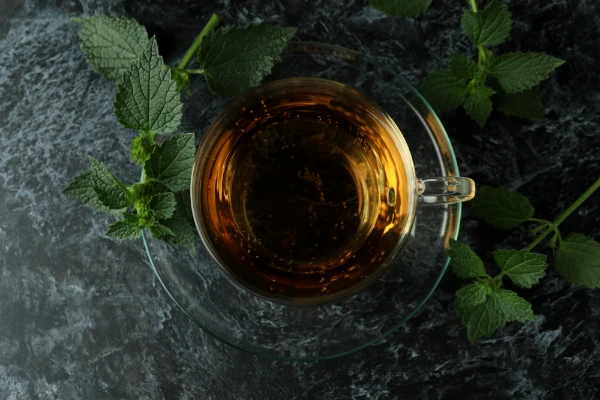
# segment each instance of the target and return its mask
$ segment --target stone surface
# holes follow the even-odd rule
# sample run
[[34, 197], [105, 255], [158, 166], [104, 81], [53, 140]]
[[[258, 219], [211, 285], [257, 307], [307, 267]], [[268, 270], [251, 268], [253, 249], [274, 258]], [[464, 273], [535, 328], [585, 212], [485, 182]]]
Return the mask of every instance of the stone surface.
[[[86, 64], [71, 17], [105, 11], [136, 18], [156, 35], [163, 55], [171, 63], [177, 61], [213, 11], [220, 13], [228, 24], [262, 21], [299, 26], [298, 39], [329, 42], [365, 52], [398, 69], [410, 81], [416, 84], [426, 73], [444, 64], [454, 50], [473, 51], [459, 28], [463, 2], [436, 0], [426, 15], [416, 20], [394, 20], [366, 6], [362, 0], [334, 1], [232, 1], [0, 0], [0, 399], [304, 399], [599, 399], [600, 353], [600, 292], [569, 285], [552, 270], [540, 285], [520, 293], [532, 302], [538, 320], [523, 325], [515, 324], [475, 346], [469, 344], [453, 306], [453, 294], [461, 282], [449, 273], [421, 313], [383, 342], [344, 358], [313, 363], [294, 363], [258, 358], [221, 344], [189, 322], [172, 304], [147, 266], [140, 243], [122, 244], [103, 236], [110, 219], [60, 195], [60, 191], [76, 173], [86, 168], [88, 153], [104, 160], [121, 179], [135, 180], [138, 171], [127, 161], [128, 146], [133, 134], [120, 126], [113, 114], [114, 84], [105, 81]], [[442, 118], [456, 149], [461, 172], [482, 184], [505, 185], [530, 197], [540, 218], [554, 218], [596, 179], [600, 172], [600, 76], [597, 72], [597, 58], [600, 53], [600, 3], [590, 0], [508, 1], [515, 18], [514, 33], [504, 48], [548, 52], [568, 62], [542, 86], [548, 121], [532, 123], [497, 115], [481, 130], [462, 113]], [[529, 242], [526, 228], [501, 233], [481, 225], [466, 206], [460, 235], [484, 255], [496, 246], [523, 246]], [[195, 94], [205, 107], [185, 110], [184, 129], [201, 134], [225, 103], [212, 98], [201, 81]], [[598, 192], [562, 225], [563, 232], [579, 231], [600, 239], [600, 196]]]

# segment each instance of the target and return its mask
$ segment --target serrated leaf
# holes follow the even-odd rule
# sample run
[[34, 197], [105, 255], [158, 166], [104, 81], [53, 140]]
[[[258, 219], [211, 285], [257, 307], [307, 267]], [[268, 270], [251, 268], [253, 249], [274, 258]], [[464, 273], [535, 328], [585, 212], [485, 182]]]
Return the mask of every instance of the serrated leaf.
[[164, 66], [162, 58], [158, 53], [158, 48], [155, 38], [152, 37], [140, 55], [123, 75], [119, 83], [114, 105], [117, 118], [124, 127], [138, 131], [166, 134], [172, 133], [179, 127], [181, 116], [181, 103], [180, 96], [175, 83], [171, 78], [171, 70]]
[[447, 250], [447, 253], [451, 259], [451, 265], [453, 270], [456, 275], [463, 279], [473, 279], [487, 276], [486, 271], [482, 260], [476, 253], [472, 251], [468, 245], [458, 241], [451, 239], [450, 244], [451, 248]]
[[[485, 337], [491, 336], [495, 332], [503, 328], [506, 323], [514, 321], [523, 322], [536, 319], [531, 309], [531, 304], [510, 290], [500, 289], [496, 289], [489, 294], [485, 287], [480, 286], [476, 288], [470, 287], [468, 292], [461, 294], [461, 298], [469, 294], [475, 303], [468, 304], [464, 298], [459, 308], [457, 298], [457, 310], [461, 318], [462, 322], [467, 328], [467, 335], [470, 342], [474, 343]], [[480, 299], [485, 295], [485, 300]]]
[[476, 75], [479, 70], [476, 62], [472, 59], [460, 53], [454, 53], [450, 61], [449, 66], [450, 70], [454, 76], [460, 79], [473, 79]]
[[221, 97], [233, 97], [241, 95], [250, 88], [258, 86], [266, 75], [270, 74], [273, 65], [279, 61], [280, 54], [286, 47], [288, 42], [295, 33], [297, 28], [266, 25], [261, 23], [240, 27], [220, 28], [210, 33], [202, 40], [199, 58], [201, 69], [207, 80], [210, 91], [214, 94]]
[[520, 194], [501, 187], [495, 188], [488, 186], [483, 186], [479, 188], [475, 197], [470, 203], [476, 215], [488, 224], [496, 228], [503, 229], [511, 229], [533, 217], [534, 213], [534, 209], [527, 198]]
[[507, 6], [496, 0], [494, 0], [481, 12], [466, 11], [462, 20], [462, 28], [475, 46], [495, 46], [504, 42], [510, 35], [512, 27], [512, 15]]
[[562, 60], [543, 53], [530, 52], [528, 53], [510, 52], [497, 57], [490, 66], [489, 71], [498, 81], [501, 87], [508, 93], [517, 93], [531, 88], [537, 85], [543, 80], [547, 79], [552, 72], [565, 62]]
[[498, 93], [492, 97], [493, 102], [497, 110], [507, 115], [534, 120], [545, 120], [544, 109], [541, 97], [539, 85], [528, 90], [518, 93], [507, 93], [503, 91], [498, 91]]
[[466, 112], [474, 121], [478, 123], [480, 127], [484, 126], [492, 111], [492, 102], [490, 98], [495, 92], [493, 89], [483, 86], [474, 86], [471, 90], [466, 98], [463, 106]]
[[193, 215], [191, 200], [190, 191], [188, 190], [175, 193], [176, 206], [176, 210], [174, 214], [176, 216], [187, 221], [193, 227], [195, 223]]
[[133, 204], [132, 196], [127, 187], [116, 178], [104, 164], [90, 156], [90, 160], [91, 168], [90, 175], [93, 182], [93, 186], [94, 190], [98, 196], [99, 201], [105, 206], [110, 209], [123, 209]]
[[109, 230], [105, 235], [119, 239], [135, 239], [141, 237], [142, 229], [139, 224], [139, 221], [136, 215], [130, 214], [125, 214], [124, 219], [111, 224]]
[[475, 308], [486, 301], [487, 297], [492, 294], [493, 289], [488, 285], [483, 282], [478, 281], [464, 286], [456, 292], [456, 307], [462, 313], [464, 313], [471, 309]]
[[371, 6], [382, 11], [387, 15], [399, 18], [414, 18], [424, 13], [430, 6], [433, 0], [405, 0], [401, 1], [395, 0], [369, 0]]
[[189, 189], [190, 185], [191, 173], [195, 157], [194, 134], [181, 134], [172, 136], [155, 149], [150, 158], [144, 165], [144, 169], [147, 177], [159, 182], [163, 184], [171, 190], [175, 192]]
[[426, 77], [419, 88], [420, 93], [424, 96], [434, 110], [439, 113], [446, 113], [454, 110], [463, 104], [467, 95], [467, 85], [465, 80], [462, 80], [453, 75], [449, 69], [440, 69], [433, 72]]
[[155, 238], [162, 240], [168, 240], [173, 237], [175, 236], [174, 232], [169, 228], [165, 226], [160, 223], [155, 223], [151, 225], [150, 224], [149, 229], [150, 231]]
[[192, 254], [196, 254], [196, 239], [197, 235], [192, 227], [184, 220], [177, 218], [172, 218], [166, 221], [161, 221], [163, 225], [170, 229], [174, 234], [174, 236], [167, 238], [166, 241], [187, 248]]
[[556, 268], [561, 275], [567, 280], [573, 283], [586, 286], [590, 288], [596, 288], [600, 287], [600, 243], [596, 241], [592, 238], [578, 233], [572, 233], [565, 240], [561, 242], [558, 250], [556, 254]]
[[151, 154], [156, 146], [155, 141], [155, 134], [153, 133], [145, 134], [147, 133], [142, 133], [134, 138], [130, 145], [131, 151], [131, 156], [133, 160], [136, 164], [143, 165], [149, 159]]
[[498, 289], [492, 296], [497, 298], [498, 304], [506, 322], [519, 321], [517, 322], [535, 321], [535, 316], [532, 311], [531, 304], [516, 293], [512, 291], [504, 289]]
[[547, 266], [546, 260], [546, 256], [541, 254], [531, 252], [524, 250], [497, 250], [492, 254], [496, 263], [500, 268], [512, 281], [516, 285], [523, 288], [530, 288], [539, 282], [539, 279], [545, 276], [545, 270]]
[[92, 65], [96, 71], [103, 75], [106, 79], [117, 82], [124, 72], [129, 69], [132, 62], [136, 60], [148, 41], [146, 29], [134, 20], [115, 16], [96, 14], [89, 17], [73, 19], [74, 23], [82, 23], [79, 35], [82, 41], [81, 48], [85, 54], [88, 63]]
[[91, 171], [87, 171], [74, 178], [72, 182], [62, 191], [62, 193], [76, 198], [93, 207], [101, 211], [111, 213], [111, 210], [103, 205], [94, 189], [94, 183], [91, 175]]
[[176, 202], [175, 197], [173, 193], [169, 192], [170, 193], [161, 193], [156, 195], [151, 198], [149, 206], [150, 208], [158, 219], [168, 219], [172, 216], [176, 209]]

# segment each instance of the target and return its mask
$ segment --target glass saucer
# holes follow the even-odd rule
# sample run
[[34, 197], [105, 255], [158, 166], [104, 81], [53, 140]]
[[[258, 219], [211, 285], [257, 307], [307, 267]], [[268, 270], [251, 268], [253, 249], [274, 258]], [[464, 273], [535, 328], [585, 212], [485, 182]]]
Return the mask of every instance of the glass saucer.
[[[172, 300], [194, 323], [216, 338], [236, 348], [257, 355], [279, 359], [308, 361], [339, 357], [359, 350], [391, 334], [418, 312], [433, 292], [447, 269], [449, 260], [445, 252], [449, 239], [457, 237], [461, 212], [460, 204], [446, 206], [418, 207], [414, 227], [401, 252], [384, 276], [356, 295], [330, 304], [303, 306], [274, 303], [237, 286], [226, 277], [204, 247], [199, 243], [197, 255], [193, 256], [184, 249], [168, 245], [144, 234], [143, 239], [151, 268]], [[403, 133], [413, 156], [418, 177], [458, 176], [458, 169], [450, 142], [440, 121], [427, 103], [410, 84], [395, 71], [354, 51], [326, 44], [297, 42], [291, 44], [268, 80], [302, 76], [318, 77], [337, 81], [356, 88], [371, 98], [389, 113]]]

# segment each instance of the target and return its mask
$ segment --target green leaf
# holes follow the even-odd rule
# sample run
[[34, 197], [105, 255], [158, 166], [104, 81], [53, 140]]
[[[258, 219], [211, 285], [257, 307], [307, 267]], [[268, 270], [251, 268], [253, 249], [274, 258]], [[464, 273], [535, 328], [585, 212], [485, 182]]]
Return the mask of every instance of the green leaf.
[[467, 85], [465, 80], [462, 80], [453, 75], [449, 69], [439, 69], [428, 75], [423, 81], [419, 89], [420, 93], [424, 96], [434, 110], [439, 113], [444, 113], [452, 111], [464, 104], [465, 99], [467, 95]]
[[545, 270], [547, 266], [546, 261], [546, 256], [541, 254], [531, 252], [524, 250], [496, 250], [493, 254], [496, 263], [500, 268], [512, 281], [516, 285], [523, 288], [530, 288], [539, 282], [539, 279], [545, 276]]
[[166, 239], [165, 240], [176, 245], [182, 246], [188, 249], [192, 254], [196, 254], [196, 239], [197, 235], [194, 230], [189, 223], [184, 220], [177, 218], [172, 218], [166, 221], [162, 221], [163, 225], [170, 229], [175, 235]]
[[94, 189], [94, 183], [92, 177], [91, 171], [87, 171], [74, 178], [72, 182], [62, 191], [62, 193], [76, 198], [93, 207], [101, 211], [111, 213], [110, 209], [104, 206], [98, 198], [98, 195]]
[[478, 285], [468, 285], [457, 292], [457, 298], [456, 303], [458, 312], [461, 317], [462, 322], [467, 328], [467, 335], [470, 342], [474, 343], [485, 337], [491, 336], [495, 332], [503, 328], [507, 322], [517, 321], [522, 322], [536, 319], [531, 308], [531, 304], [510, 290], [500, 289], [492, 290], [481, 284]]
[[91, 169], [90, 174], [94, 187], [94, 191], [97, 193], [99, 201], [105, 206], [110, 209], [123, 209], [133, 204], [133, 200], [132, 195], [124, 184], [114, 177], [107, 167], [99, 161], [90, 156]]
[[172, 136], [155, 149], [150, 158], [144, 165], [144, 169], [147, 177], [163, 184], [174, 192], [189, 189], [190, 185], [191, 173], [195, 157], [194, 134], [181, 134]]
[[475, 46], [495, 46], [504, 42], [510, 35], [512, 27], [512, 15], [507, 6], [496, 0], [494, 0], [487, 6], [485, 10], [480, 12], [466, 11], [462, 20], [462, 28]]
[[142, 228], [140, 227], [138, 217], [132, 214], [125, 214], [123, 220], [111, 224], [109, 230], [105, 235], [119, 239], [135, 239], [141, 237], [142, 232]]
[[565, 62], [562, 60], [543, 53], [530, 52], [526, 53], [513, 52], [504, 54], [494, 60], [489, 69], [490, 74], [496, 77], [501, 87], [508, 93], [514, 93], [523, 91], [531, 88], [537, 85], [543, 80], [547, 79], [552, 72]]
[[152, 37], [138, 58], [123, 75], [119, 83], [114, 106], [116, 115], [120, 123], [126, 128], [151, 133], [170, 134], [178, 128], [180, 123], [182, 106], [176, 84], [171, 78], [171, 70], [164, 66], [162, 58], [158, 53], [157, 41]]
[[152, 132], [148, 133], [142, 132], [141, 134], [135, 137], [131, 144], [131, 156], [136, 164], [143, 165], [149, 159], [151, 154], [156, 146], [155, 141], [156, 134]]
[[456, 292], [456, 306], [461, 315], [478, 306], [485, 302], [488, 296], [492, 294], [493, 288], [488, 285], [485, 282], [477, 281], [476, 282], [462, 286], [463, 287]]
[[474, 252], [470, 248], [467, 244], [451, 239], [450, 244], [451, 248], [447, 252], [451, 260], [452, 269], [456, 275], [463, 279], [473, 279], [487, 276], [483, 262], [479, 256]]
[[369, 0], [371, 6], [382, 11], [387, 15], [399, 18], [414, 18], [424, 13], [430, 6], [433, 0], [404, 0], [400, 1], [396, 0]]
[[173, 237], [175, 236], [174, 232], [169, 228], [159, 223], [155, 223], [151, 225], [150, 225], [149, 229], [153, 236], [158, 239], [163, 240], [168, 240]]
[[132, 19], [114, 16], [96, 14], [90, 17], [80, 18], [73, 18], [73, 22], [82, 24], [79, 35], [82, 41], [81, 47], [89, 64], [105, 78], [116, 82], [129, 67], [132, 61], [136, 60], [148, 41], [147, 33], [144, 27]]
[[485, 222], [493, 227], [501, 229], [511, 229], [533, 217], [534, 213], [534, 209], [527, 198], [520, 194], [501, 187], [495, 188], [488, 186], [483, 186], [478, 188], [476, 196], [470, 203], [476, 215]]
[[199, 57], [202, 72], [206, 77], [210, 91], [214, 94], [221, 97], [230, 97], [239, 96], [250, 88], [258, 86], [266, 75], [270, 74], [273, 65], [278, 62], [280, 54], [286, 47], [288, 42], [295, 33], [297, 28], [290, 28], [266, 25], [261, 23], [240, 27], [221, 28], [208, 34], [202, 41]]
[[561, 243], [556, 255], [556, 268], [561, 275], [567, 280], [573, 283], [586, 286], [590, 288], [596, 288], [600, 287], [600, 243], [596, 241], [592, 238], [579, 233], [572, 233]]
[[474, 60], [460, 53], [454, 53], [450, 61], [449, 65], [451, 73], [456, 77], [460, 79], [473, 79], [479, 71], [477, 64]]
[[482, 127], [484, 126], [492, 111], [492, 102], [490, 97], [496, 92], [492, 89], [481, 85], [472, 87], [463, 105], [467, 114]]
[[175, 193], [176, 206], [176, 210], [174, 214], [176, 216], [187, 221], [193, 227], [195, 223], [192, 209], [190, 191], [188, 190]]
[[167, 219], [171, 217], [174, 213], [176, 209], [176, 202], [175, 197], [173, 193], [169, 192], [170, 193], [161, 193], [156, 195], [151, 198], [150, 203], [150, 208], [158, 219]]
[[518, 321], [519, 322], [534, 321], [535, 317], [532, 310], [531, 303], [521, 297], [516, 293], [512, 291], [504, 289], [499, 289], [491, 296], [496, 298], [500, 309], [506, 322]]
[[498, 91], [498, 93], [492, 97], [492, 99], [497, 110], [507, 115], [533, 120], [545, 120], [544, 109], [541, 97], [539, 86], [536, 86], [531, 89], [518, 93], [507, 93], [503, 91]]

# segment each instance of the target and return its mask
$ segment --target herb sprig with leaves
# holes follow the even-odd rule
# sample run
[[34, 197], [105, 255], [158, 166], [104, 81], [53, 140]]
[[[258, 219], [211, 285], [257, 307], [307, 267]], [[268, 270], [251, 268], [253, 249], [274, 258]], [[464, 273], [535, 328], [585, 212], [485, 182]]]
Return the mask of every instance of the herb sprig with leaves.
[[[600, 178], [553, 222], [534, 217], [534, 208], [526, 197], [503, 188], [481, 187], [471, 204], [476, 215], [494, 228], [509, 230], [525, 223], [538, 224], [531, 232], [539, 235], [524, 249], [498, 249], [491, 254], [498, 273], [492, 277], [483, 260], [464, 243], [452, 240], [448, 251], [453, 271], [459, 278], [471, 281], [456, 292], [456, 308], [467, 331], [468, 339], [473, 343], [503, 328], [506, 323], [516, 321], [523, 322], [535, 319], [531, 304], [515, 292], [504, 287], [507, 280], [517, 287], [527, 289], [538, 283], [546, 274], [548, 256], [531, 251], [546, 239], [554, 255], [555, 268], [564, 279], [575, 284], [595, 288], [600, 287], [600, 243], [580, 233], [572, 233], [564, 238], [559, 229], [560, 224], [600, 187]], [[479, 0], [466, 0], [469, 6], [462, 18], [462, 28], [476, 49], [478, 59], [474, 60], [464, 54], [454, 53], [449, 62], [448, 68], [438, 69], [426, 77], [420, 87], [421, 92], [437, 112], [444, 113], [463, 107], [468, 115], [483, 128], [494, 107], [503, 114], [542, 121], [544, 116], [539, 86], [564, 61], [544, 53], [528, 52], [508, 52], [501, 55], [495, 47], [504, 43], [510, 35], [512, 28], [512, 15], [507, 6], [498, 0], [493, 0], [481, 11]], [[417, 17], [428, 9], [433, 0], [409, 0], [405, 2], [390, 0], [370, 0], [371, 5], [392, 16], [403, 18]]]
[[[453, 111], [460, 107], [483, 128], [489, 118], [494, 107], [503, 114], [534, 120], [544, 120], [544, 113], [539, 84], [565, 61], [542, 52], [509, 52], [501, 54], [495, 47], [501, 45], [509, 38], [513, 24], [512, 15], [507, 6], [499, 0], [493, 0], [481, 11], [478, 0], [467, 0], [470, 8], [466, 10], [462, 18], [462, 29], [471, 41], [476, 50], [476, 60], [460, 53], [453, 53], [447, 68], [438, 69], [427, 76], [423, 81], [419, 89], [435, 110], [442, 114]], [[370, 0], [371, 4], [390, 15], [398, 17], [415, 17], [425, 12], [433, 0], [410, 0], [405, 3], [389, 0]]]
[[[116, 178], [104, 164], [90, 156], [90, 170], [78, 176], [63, 191], [100, 211], [121, 215], [122, 219], [111, 225], [106, 235], [120, 239], [135, 239], [141, 237], [143, 229], [147, 229], [158, 239], [183, 246], [195, 253], [195, 235], [191, 213], [189, 188], [195, 153], [195, 134], [175, 134], [180, 125], [182, 105], [179, 92], [190, 83], [190, 75], [200, 74], [206, 77], [210, 91], [221, 97], [236, 96], [257, 85], [268, 75], [296, 29], [262, 24], [252, 24], [244, 27], [218, 28], [221, 19], [214, 14], [198, 36], [177, 67], [169, 67], [164, 64], [154, 37], [149, 39], [145, 28], [134, 20], [121, 17], [96, 14], [90, 17], [73, 19], [74, 23], [82, 24], [79, 33], [87, 60], [104, 77], [117, 83], [118, 89], [114, 105], [116, 118], [125, 127], [139, 133], [131, 142], [131, 159], [143, 168], [140, 182], [127, 184]], [[200, 69], [186, 69], [197, 55]]]

